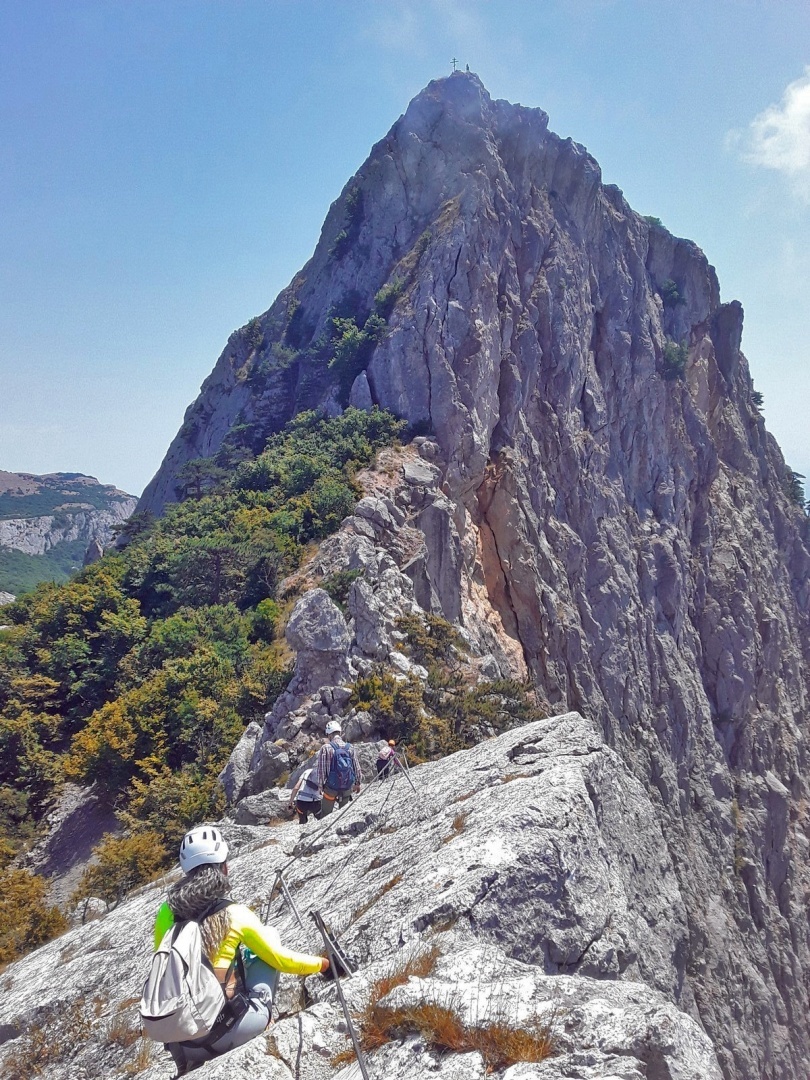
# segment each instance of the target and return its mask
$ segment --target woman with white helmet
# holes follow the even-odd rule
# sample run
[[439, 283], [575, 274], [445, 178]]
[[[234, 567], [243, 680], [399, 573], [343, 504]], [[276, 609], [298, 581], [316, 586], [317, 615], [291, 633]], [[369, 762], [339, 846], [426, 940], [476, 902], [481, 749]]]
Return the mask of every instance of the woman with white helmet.
[[[227, 866], [228, 846], [220, 831], [213, 826], [203, 825], [189, 831], [181, 843], [179, 861], [185, 877], [169, 889], [167, 899], [158, 911], [154, 935], [156, 949], [173, 923], [192, 919], [199, 922], [204, 951], [222, 985], [225, 998], [234, 1003], [229, 1014], [204, 1039], [166, 1045], [176, 1064], [178, 1077], [211, 1059], [249, 1041], [268, 1026], [280, 971], [302, 975], [326, 971], [329, 965], [328, 958], [294, 952], [283, 947], [276, 929], [263, 924], [251, 909], [231, 900]], [[243, 994], [237, 991], [237, 971], [240, 967], [244, 978]], [[243, 944], [251, 955], [242, 963], [240, 948]]]

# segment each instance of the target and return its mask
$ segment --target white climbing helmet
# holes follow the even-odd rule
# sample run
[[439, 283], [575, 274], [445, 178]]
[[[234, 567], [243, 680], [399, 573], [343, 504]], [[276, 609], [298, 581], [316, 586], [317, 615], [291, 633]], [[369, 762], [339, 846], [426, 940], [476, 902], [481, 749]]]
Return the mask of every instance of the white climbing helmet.
[[325, 730], [325, 734], [329, 736], [340, 733], [342, 729], [341, 724], [338, 720], [332, 720], [327, 723]]
[[228, 846], [219, 830], [211, 826], [202, 825], [190, 830], [184, 837], [180, 847], [179, 858], [180, 867], [184, 873], [188, 873], [191, 869], [204, 864], [219, 864], [225, 862], [228, 856]]

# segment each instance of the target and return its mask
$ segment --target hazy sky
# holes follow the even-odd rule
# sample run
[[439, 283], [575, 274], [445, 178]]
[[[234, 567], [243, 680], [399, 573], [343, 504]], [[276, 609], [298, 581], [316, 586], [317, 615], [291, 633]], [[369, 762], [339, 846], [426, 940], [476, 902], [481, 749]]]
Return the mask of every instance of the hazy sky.
[[724, 300], [739, 299], [747, 312], [743, 342], [768, 423], [794, 470], [810, 475], [808, 328], [810, 278], [810, 4], [803, 0], [265, 0], [0, 0], [0, 469], [37, 472], [82, 470], [138, 494], [153, 473], [231, 331], [265, 309], [311, 253], [328, 206], [377, 141], [430, 79], [449, 73], [453, 55], [480, 75], [492, 95], [547, 110], [552, 130], [585, 144], [637, 211], [658, 216], [675, 233], [695, 240], [717, 268]]

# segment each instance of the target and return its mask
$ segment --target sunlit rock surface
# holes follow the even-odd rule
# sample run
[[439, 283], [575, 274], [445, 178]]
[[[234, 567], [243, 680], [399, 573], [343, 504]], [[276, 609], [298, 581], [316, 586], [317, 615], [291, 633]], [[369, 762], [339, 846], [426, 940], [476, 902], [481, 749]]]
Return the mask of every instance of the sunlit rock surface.
[[[264, 912], [277, 867], [290, 862], [285, 879], [305, 922], [302, 930], [282, 899], [273, 901], [269, 916], [287, 942], [306, 951], [321, 951], [308, 909], [321, 911], [359, 970], [343, 984], [352, 1011], [361, 1011], [375, 979], [430, 945], [438, 951], [434, 970], [392, 991], [390, 1004], [432, 1001], [450, 1005], [469, 1028], [495, 1018], [519, 1028], [539, 1019], [551, 1025], [558, 1050], [544, 1063], [497, 1071], [505, 1079], [669, 1076], [681, 1080], [719, 1080], [721, 1075], [710, 1040], [702, 1028], [685, 975], [688, 916], [672, 861], [649, 796], [594, 726], [573, 712], [522, 727], [465, 752], [410, 770], [416, 794], [402, 777], [372, 784], [341, 814], [303, 828], [294, 823], [269, 828], [223, 825], [236, 854], [230, 862], [234, 894]], [[95, 922], [81, 926], [6, 969], [0, 1009], [0, 1071], [25, 1052], [24, 1030], [46, 1023], [58, 1044], [46, 1075], [54, 1079], [129, 1076], [137, 1063], [144, 1080], [167, 1080], [173, 1070], [161, 1050], [121, 1035], [137, 1027], [136, 1001], [151, 956], [151, 926], [166, 883], [144, 889]], [[278, 1019], [264, 1038], [200, 1070], [200, 1079], [241, 1075], [278, 1080], [356, 1076], [356, 1066], [333, 1066], [330, 1058], [350, 1045], [333, 986], [316, 976], [302, 981], [283, 975]], [[426, 1074], [468, 1080], [486, 1075], [479, 1053], [439, 1053], [414, 1033], [368, 1055], [370, 1075], [416, 1080]], [[73, 1017], [71, 1030], [58, 1027], [64, 1017]]]
[[[368, 311], [378, 290], [397, 278], [404, 283], [383, 339], [352, 391], [356, 404], [382, 404], [429, 431], [388, 490], [370, 490], [355, 514], [323, 548], [335, 565], [362, 569], [349, 604], [346, 668], [323, 692], [301, 677], [242, 751], [238, 793], [258, 792], [284, 772], [266, 761], [268, 739], [282, 738], [303, 758], [321, 721], [348, 711], [333, 695], [375, 659], [394, 664], [395, 640], [377, 595], [443, 614], [462, 628], [483, 672], [529, 676], [553, 712], [576, 709], [591, 720], [646, 793], [675, 875], [685, 917], [679, 964], [681, 994], [712, 1039], [726, 1078], [804, 1080], [810, 1053], [810, 963], [807, 746], [810, 585], [807, 518], [785, 494], [789, 471], [754, 402], [748, 364], [740, 350], [743, 316], [739, 303], [721, 303], [716, 274], [698, 247], [635, 213], [582, 146], [549, 132], [545, 113], [490, 99], [477, 77], [460, 73], [428, 85], [378, 145], [332, 207], [313, 257], [260, 321], [265, 343], [262, 357], [234, 334], [141, 503], [156, 511], [174, 497], [176, 472], [188, 458], [214, 453], [238, 417], [274, 431], [301, 407], [336, 408], [335, 386], [304, 352], [327, 328], [335, 305], [357, 296]], [[261, 374], [261, 363], [288, 332], [292, 312], [297, 321], [295, 360]], [[335, 241], [347, 223], [347, 196], [361, 194], [362, 216], [349, 249], [336, 256]], [[667, 353], [680, 343], [687, 351], [682, 377], [667, 368]]]

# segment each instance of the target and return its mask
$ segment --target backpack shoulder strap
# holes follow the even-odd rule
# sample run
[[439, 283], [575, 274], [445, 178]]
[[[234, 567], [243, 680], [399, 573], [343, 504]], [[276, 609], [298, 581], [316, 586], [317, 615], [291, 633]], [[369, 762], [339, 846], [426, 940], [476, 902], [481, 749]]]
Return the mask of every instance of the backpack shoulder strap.
[[196, 921], [200, 923], [209, 917], [214, 915], [224, 910], [235, 903], [231, 898], [220, 898], [201, 914]]
[[[236, 968], [244, 990], [247, 989], [246, 973], [241, 950], [241, 945], [237, 945], [235, 955], [228, 968], [225, 976], [224, 985], [227, 986], [234, 968]], [[200, 922], [236, 903], [230, 898], [222, 898], [214, 902], [214, 904], [197, 920]], [[206, 963], [208, 958], [203, 958]]]

